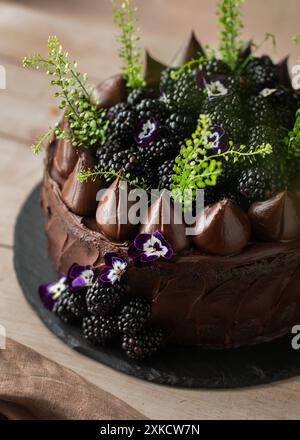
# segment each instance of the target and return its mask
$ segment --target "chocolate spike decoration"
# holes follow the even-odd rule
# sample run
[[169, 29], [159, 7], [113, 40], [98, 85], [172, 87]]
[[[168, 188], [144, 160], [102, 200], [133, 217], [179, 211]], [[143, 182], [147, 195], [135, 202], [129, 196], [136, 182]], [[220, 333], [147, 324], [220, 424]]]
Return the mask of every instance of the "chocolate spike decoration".
[[129, 218], [128, 214], [133, 202], [128, 201], [128, 187], [127, 182], [118, 177], [102, 195], [99, 200], [96, 213], [96, 219], [98, 230], [110, 240], [121, 243], [132, 240], [137, 234], [139, 228], [139, 224], [131, 224]]
[[262, 202], [254, 203], [249, 210], [249, 216], [253, 226], [254, 232], [256, 233], [257, 237], [264, 241], [287, 242], [300, 239], [300, 201], [296, 195], [289, 191], [285, 191], [278, 194], [274, 197], [266, 201]]
[[196, 221], [196, 233], [192, 238], [195, 245], [198, 249], [209, 254], [219, 255], [223, 256], [239, 254], [246, 246], [250, 240], [251, 230], [250, 222], [247, 215], [239, 207], [229, 200], [226, 199], [213, 205], [207, 206]]
[[99, 177], [94, 181], [88, 181], [82, 183], [78, 181], [78, 176], [81, 170], [84, 169], [92, 168], [96, 165], [96, 161], [92, 156], [89, 150], [85, 149], [78, 152], [78, 159], [74, 169], [64, 184], [62, 191], [62, 199], [71, 212], [80, 216], [89, 216], [95, 214], [97, 203], [96, 199], [98, 191], [106, 185]]
[[149, 208], [146, 216], [142, 222], [142, 226], [140, 232], [143, 233], [151, 234], [156, 231], [161, 232], [166, 240], [172, 247], [175, 253], [181, 252], [191, 248], [191, 242], [190, 238], [186, 236], [186, 225], [184, 224], [182, 212], [171, 202], [169, 192], [164, 190], [159, 197]]
[[121, 73], [110, 77], [94, 88], [91, 95], [91, 102], [99, 107], [107, 109], [117, 104], [126, 100], [127, 94], [126, 83]]
[[244, 46], [242, 47], [241, 48], [239, 53], [240, 59], [244, 61], [245, 60], [251, 56], [252, 52], [253, 41], [251, 40], [247, 42], [246, 42]]
[[195, 35], [194, 31], [193, 31], [188, 41], [179, 51], [173, 60], [171, 64], [171, 66], [176, 68], [180, 67], [186, 63], [187, 62], [195, 58], [200, 54], [204, 56], [205, 56], [205, 52]]
[[144, 78], [146, 83], [148, 87], [155, 89], [159, 88], [160, 79], [162, 71], [166, 69], [168, 67], [167, 66], [152, 57], [148, 51], [146, 51], [146, 58], [145, 69]]
[[276, 65], [276, 71], [278, 78], [279, 84], [290, 89], [292, 89], [291, 77], [290, 76], [289, 72], [288, 63], [289, 57], [286, 57], [277, 64]]
[[[78, 159], [77, 150], [73, 147], [71, 142], [69, 138], [65, 138], [63, 139], [58, 139], [56, 142], [56, 147], [53, 160], [53, 165], [51, 171], [51, 177], [55, 180], [61, 187], [65, 181], [73, 170], [75, 166]], [[61, 129], [68, 131], [69, 125], [67, 118], [64, 118], [61, 124]]]

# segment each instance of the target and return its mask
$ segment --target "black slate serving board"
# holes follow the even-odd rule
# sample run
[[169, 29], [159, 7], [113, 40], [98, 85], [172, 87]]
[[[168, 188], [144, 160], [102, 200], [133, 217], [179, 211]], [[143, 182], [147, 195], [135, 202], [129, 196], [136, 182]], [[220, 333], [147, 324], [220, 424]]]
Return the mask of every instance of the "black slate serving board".
[[75, 350], [121, 372], [155, 383], [184, 387], [218, 389], [243, 387], [269, 383], [293, 377], [300, 374], [300, 350], [296, 351], [291, 348], [291, 341], [292, 335], [288, 335], [275, 341], [252, 347], [232, 350], [212, 351], [194, 348], [185, 348], [167, 347], [155, 357], [143, 362], [136, 362], [128, 360], [119, 346], [96, 348], [88, 344], [82, 336], [78, 328], [65, 325], [53, 314], [44, 308], [40, 301], [37, 291], [40, 284], [57, 279], [47, 252], [43, 214], [39, 204], [39, 185], [32, 192], [24, 204], [18, 217], [15, 230], [14, 264], [18, 279], [24, 294], [27, 300], [44, 323], [54, 334]]

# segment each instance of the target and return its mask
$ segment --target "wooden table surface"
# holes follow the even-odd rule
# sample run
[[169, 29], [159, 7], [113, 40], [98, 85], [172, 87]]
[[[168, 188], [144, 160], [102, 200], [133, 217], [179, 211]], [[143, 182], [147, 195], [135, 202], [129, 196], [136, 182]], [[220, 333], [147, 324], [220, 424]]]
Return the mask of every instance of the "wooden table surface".
[[[166, 419], [298, 419], [300, 415], [300, 379], [294, 379], [267, 386], [227, 391], [186, 390], [154, 385], [124, 375], [91, 360], [71, 350], [59, 340], [41, 323], [23, 297], [15, 276], [13, 265], [13, 230], [16, 217], [23, 201], [42, 175], [42, 157], [34, 157], [28, 148], [33, 138], [44, 130], [58, 118], [54, 101], [48, 87], [48, 80], [42, 72], [26, 71], [21, 67], [21, 59], [27, 54], [45, 49], [48, 34], [59, 35], [63, 44], [95, 83], [118, 70], [119, 62], [116, 55], [115, 30], [112, 24], [109, 0], [55, 0], [0, 1], [0, 64], [5, 66], [7, 75], [7, 90], [0, 90], [0, 209], [1, 213], [0, 232], [0, 324], [6, 327], [7, 335], [33, 348], [54, 360], [71, 368], [92, 382], [124, 400], [150, 418]], [[216, 40], [215, 0], [157, 0], [145, 1], [137, 0], [140, 10], [143, 44], [157, 57], [168, 62], [193, 27], [201, 40], [215, 46]], [[274, 58], [279, 59], [288, 53], [292, 54], [291, 63], [295, 63], [300, 48], [292, 46], [289, 39], [300, 31], [298, 27], [300, 10], [299, 0], [248, 0], [245, 9], [246, 20], [245, 37], [254, 37], [259, 42], [267, 31], [277, 35], [277, 51]], [[265, 50], [272, 50], [268, 44]]]

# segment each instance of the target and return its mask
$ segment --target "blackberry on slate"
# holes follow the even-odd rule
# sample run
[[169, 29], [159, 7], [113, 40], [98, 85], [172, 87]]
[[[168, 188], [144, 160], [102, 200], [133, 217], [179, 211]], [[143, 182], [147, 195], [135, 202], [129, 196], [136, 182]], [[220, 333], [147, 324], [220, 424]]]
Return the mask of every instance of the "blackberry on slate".
[[158, 168], [158, 173], [159, 189], [165, 189], [170, 190], [170, 186], [172, 182], [171, 176], [175, 173], [174, 172], [173, 168], [175, 163], [175, 160], [167, 160], [161, 164]]
[[161, 101], [157, 99], [143, 99], [136, 107], [137, 116], [139, 121], [147, 120], [148, 119], [153, 118], [157, 121], [161, 123], [163, 123], [164, 122], [166, 118], [168, 113], [165, 104]]
[[134, 335], [141, 331], [144, 324], [150, 319], [151, 313], [151, 306], [147, 300], [143, 298], [135, 298], [130, 301], [127, 305], [125, 305], [117, 319], [118, 330], [122, 333], [130, 335]]
[[277, 79], [275, 67], [269, 56], [263, 56], [259, 58], [254, 58], [249, 61], [246, 67], [246, 75], [252, 83], [259, 87], [266, 86], [272, 86], [276, 83]]
[[66, 291], [62, 293], [57, 301], [54, 306], [53, 311], [60, 319], [62, 321], [66, 324], [72, 324], [76, 322], [76, 317], [72, 311], [69, 304], [70, 292]]
[[128, 335], [124, 335], [123, 338], [122, 348], [125, 352], [128, 357], [135, 360], [142, 359], [149, 357], [155, 353], [162, 346], [164, 338], [164, 333], [160, 328], [150, 327], [145, 329], [137, 335], [133, 336]]
[[88, 312], [87, 313], [86, 298], [86, 289], [83, 289], [79, 290], [74, 290], [76, 291], [70, 293], [69, 298], [69, 305], [70, 309], [75, 316], [79, 318], [83, 318], [83, 317], [87, 316]]
[[99, 285], [97, 281], [89, 288], [86, 297], [87, 308], [89, 312], [96, 316], [100, 315], [103, 316], [113, 311], [120, 303], [122, 298], [126, 292], [126, 286], [120, 282], [118, 282], [112, 285]]
[[88, 316], [83, 319], [82, 326], [83, 334], [86, 339], [93, 344], [99, 344], [103, 345], [106, 341], [113, 338], [116, 334], [116, 321], [114, 317]]

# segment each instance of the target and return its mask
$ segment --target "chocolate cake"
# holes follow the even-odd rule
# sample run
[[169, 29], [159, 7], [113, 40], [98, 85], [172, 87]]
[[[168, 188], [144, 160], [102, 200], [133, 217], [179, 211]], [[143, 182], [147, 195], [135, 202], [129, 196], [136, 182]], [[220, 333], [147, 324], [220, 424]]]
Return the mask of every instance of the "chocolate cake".
[[[65, 113], [60, 125], [55, 127], [48, 142], [41, 196], [50, 256], [57, 272], [64, 274], [58, 283], [41, 287], [41, 298], [66, 323], [83, 321], [83, 333], [92, 343], [101, 343], [119, 333], [123, 334], [123, 349], [133, 359], [155, 353], [163, 338], [166, 343], [199, 346], [211, 349], [232, 348], [266, 342], [286, 334], [300, 321], [300, 299], [298, 292], [300, 277], [300, 202], [297, 192], [297, 178], [300, 168], [300, 138], [299, 93], [292, 88], [286, 59], [276, 65], [269, 56], [259, 57], [253, 53], [251, 44], [243, 45], [235, 39], [240, 35], [240, 20], [236, 24], [231, 52], [221, 39], [221, 58], [205, 53], [194, 33], [168, 67], [147, 54], [145, 73], [141, 74], [137, 48], [131, 47], [136, 57], [127, 61], [127, 70], [106, 80], [85, 95], [86, 87], [71, 93], [69, 101], [62, 103]], [[120, 200], [124, 192], [124, 181], [128, 191], [135, 188], [160, 188], [161, 194], [145, 207], [145, 216], [137, 223], [120, 221], [124, 208]], [[204, 208], [196, 215], [194, 235], [188, 234], [177, 204], [186, 189], [191, 189], [189, 209], [193, 212], [198, 207], [197, 190], [204, 189]], [[50, 55], [61, 59], [61, 48], [50, 39]], [[116, 9], [117, 24], [124, 31], [122, 10]], [[239, 2], [233, 2], [231, 6], [239, 17]], [[171, 218], [165, 216], [166, 202], [171, 208]], [[226, 17], [228, 6], [223, 5], [222, 14]], [[128, 202], [126, 216], [133, 203]], [[73, 79], [69, 86], [75, 88]]]

